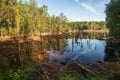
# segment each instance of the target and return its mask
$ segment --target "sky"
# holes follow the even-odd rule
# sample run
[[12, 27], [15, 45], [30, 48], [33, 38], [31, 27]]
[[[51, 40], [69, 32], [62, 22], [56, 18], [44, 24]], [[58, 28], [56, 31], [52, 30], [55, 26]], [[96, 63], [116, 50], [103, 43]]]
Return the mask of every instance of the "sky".
[[44, 5], [48, 6], [48, 13], [51, 15], [59, 15], [61, 12], [65, 14], [64, 15], [68, 18], [69, 21], [105, 21], [106, 16], [105, 13], [105, 8], [106, 8], [105, 4], [108, 4], [110, 0], [36, 0], [38, 4], [38, 6], [40, 6]]

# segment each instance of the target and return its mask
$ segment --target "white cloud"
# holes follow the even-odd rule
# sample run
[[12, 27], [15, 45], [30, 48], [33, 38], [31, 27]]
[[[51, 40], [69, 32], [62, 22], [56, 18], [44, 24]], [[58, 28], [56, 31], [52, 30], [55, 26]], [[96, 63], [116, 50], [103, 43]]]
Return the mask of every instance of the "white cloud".
[[96, 13], [98, 12], [94, 9], [95, 8], [90, 5], [85, 3], [81, 3], [81, 6], [85, 8], [94, 13], [97, 15], [99, 15], [99, 13]]
[[78, 3], [79, 3], [79, 0], [73, 0]]

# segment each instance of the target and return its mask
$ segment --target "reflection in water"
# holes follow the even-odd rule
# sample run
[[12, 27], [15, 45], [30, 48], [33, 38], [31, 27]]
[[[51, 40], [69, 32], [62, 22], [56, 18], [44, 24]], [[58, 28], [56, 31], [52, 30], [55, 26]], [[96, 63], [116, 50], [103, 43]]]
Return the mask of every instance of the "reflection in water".
[[[73, 35], [66, 38], [61, 38], [63, 39], [57, 38], [48, 38], [42, 42], [30, 42], [20, 43], [4, 42], [0, 42], [0, 56], [5, 57], [5, 59], [7, 59], [11, 66], [12, 65], [25, 66], [27, 63], [35, 61], [39, 61], [39, 60], [44, 62], [55, 62], [59, 64], [60, 63], [64, 64], [69, 63], [73, 60], [74, 60], [81, 63], [88, 65], [95, 63], [97, 63], [99, 61], [103, 61], [105, 56], [104, 50], [105, 48], [106, 42], [103, 40], [97, 40], [97, 39], [102, 38], [107, 36], [101, 36], [104, 34], [95, 34], [97, 35], [93, 34], [84, 33], [84, 35], [80, 34], [73, 34]], [[93, 38], [98, 38], [96, 39]]]
[[119, 61], [120, 53], [120, 44], [119, 40], [109, 39], [106, 41], [106, 49], [105, 50], [106, 54], [105, 61]]
[[[77, 36], [73, 34], [73, 36], [68, 38], [67, 40], [66, 38], [67, 48], [63, 48], [66, 50], [63, 52], [61, 52], [61, 49], [57, 50], [58, 49], [51, 49], [53, 50], [49, 53], [51, 53], [49, 57], [50, 57], [50, 61], [60, 63], [69, 63], [73, 60], [84, 64], [88, 65], [92, 64], [100, 62], [98, 61], [103, 61], [105, 56], [105, 52], [104, 52], [106, 44], [105, 40], [90, 39], [86, 38], [88, 39], [81, 39], [81, 35], [79, 36], [78, 34]], [[97, 38], [99, 39], [99, 37], [97, 34]], [[101, 35], [100, 33], [100, 37], [101, 39]], [[93, 36], [92, 38], [94, 38]]]
[[[105, 44], [105, 41], [102, 41], [94, 39], [81, 39], [83, 40], [79, 39], [77, 40], [82, 44], [78, 45], [75, 43], [73, 44], [75, 45], [71, 44], [72, 40], [73, 39], [68, 39], [68, 43], [69, 45], [67, 49], [64, 53], [65, 56], [73, 59], [79, 62], [81, 62], [88, 65], [90, 64], [97, 63], [99, 61], [103, 61], [104, 60], [105, 52], [104, 54], [105, 45], [102, 44]], [[74, 45], [74, 49], [73, 47]]]

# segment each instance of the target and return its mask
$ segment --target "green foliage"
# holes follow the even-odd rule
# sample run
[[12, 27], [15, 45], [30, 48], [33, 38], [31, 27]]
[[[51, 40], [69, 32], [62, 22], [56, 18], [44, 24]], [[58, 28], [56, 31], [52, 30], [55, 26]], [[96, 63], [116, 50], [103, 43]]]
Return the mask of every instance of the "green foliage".
[[[40, 35], [40, 34], [45, 32], [48, 33], [60, 33], [70, 31], [71, 29], [74, 30], [81, 30], [85, 29], [94, 30], [104, 30], [106, 29], [105, 22], [66, 22], [68, 21], [66, 16], [62, 13], [59, 14], [61, 15], [56, 16], [54, 15], [50, 16], [48, 12], [47, 13], [48, 7], [45, 5], [41, 6], [43, 7], [38, 7], [36, 0], [29, 0], [26, 2], [22, 2], [22, 0], [17, 1], [15, 0], [0, 0], [0, 35], [3, 36], [13, 35], [14, 36], [24, 35], [28, 36], [35, 35]], [[4, 29], [3, 31], [3, 28], [6, 28], [6, 30]]]
[[119, 52], [116, 51], [115, 53], [116, 59], [120, 64], [120, 56]]
[[111, 0], [109, 4], [107, 4], [106, 12], [107, 18], [106, 19], [108, 28], [110, 29], [110, 33], [114, 35], [115, 38], [120, 38], [120, 34], [119, 36], [120, 32], [120, 0]]
[[[55, 32], [57, 33], [62, 32], [67, 30], [65, 29], [69, 26], [66, 25], [67, 20], [66, 15], [65, 17], [63, 13], [62, 13], [58, 16], [54, 16], [54, 17], [49, 15], [47, 11], [47, 6], [43, 5], [42, 7], [38, 7], [36, 1], [37, 0], [30, 0], [26, 2], [22, 2], [22, 0], [17, 1], [13, 0], [7, 0], [9, 1], [3, 0], [5, 1], [1, 0], [0, 1], [0, 33], [1, 37], [2, 35], [4, 36], [11, 35], [15, 36], [15, 35], [19, 36], [20, 35], [40, 35], [41, 32], [45, 32], [50, 33]], [[4, 33], [3, 28], [6, 28], [6, 30]], [[7, 34], [5, 33], [6, 31], [7, 33]]]
[[26, 72], [26, 67], [25, 69], [21, 69], [13, 70], [11, 69], [7, 72], [3, 74], [2, 75], [2, 79], [5, 80], [18, 80], [22, 79], [27, 80], [32, 76], [33, 76], [33, 73], [36, 72], [32, 69], [31, 69], [27, 71]]
[[43, 79], [44, 80], [51, 80], [48, 75], [48, 72], [44, 72]]
[[8, 60], [4, 57], [0, 56], [0, 80], [28, 80], [32, 75], [33, 77], [33, 74], [37, 71], [33, 68], [32, 67], [31, 65], [26, 65], [23, 69], [22, 67], [20, 68], [11, 68], [11, 66], [9, 66]]
[[80, 78], [80, 76], [79, 75], [74, 73], [72, 74], [67, 73], [67, 71], [62, 71], [59, 77], [59, 80], [79, 80]]
[[104, 76], [99, 76], [101, 77], [97, 76], [96, 76], [88, 72], [84, 74], [86, 75], [79, 75], [75, 73], [69, 73], [66, 71], [62, 71], [60, 77], [59, 75], [59, 79], [57, 80], [115, 80], [114, 76], [112, 75], [106, 74], [106, 71], [103, 71], [104, 74], [105, 72]]
[[102, 21], [100, 22], [71, 22], [69, 23], [70, 27], [74, 30], [104, 30], [108, 28], [105, 26], [106, 23]]
[[22, 74], [21, 70], [18, 70], [14, 72], [13, 70], [9, 70], [5, 75], [3, 79], [4, 80], [9, 80], [7, 79], [12, 80], [18, 80], [21, 76], [21, 72]]

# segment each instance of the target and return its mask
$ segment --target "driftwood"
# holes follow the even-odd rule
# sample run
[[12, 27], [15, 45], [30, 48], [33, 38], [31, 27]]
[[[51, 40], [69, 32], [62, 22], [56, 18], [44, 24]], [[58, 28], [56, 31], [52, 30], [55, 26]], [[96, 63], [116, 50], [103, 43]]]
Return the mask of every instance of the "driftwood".
[[[100, 72], [93, 70], [90, 69], [86, 66], [79, 63], [72, 59], [71, 59], [79, 68], [85, 72], [88, 72], [96, 76], [101, 76]], [[71, 62], [68, 63], [63, 67], [58, 71], [61, 71], [67, 67], [70, 63]]]
[[40, 62], [39, 60], [35, 67], [41, 70], [39, 71], [37, 72], [42, 76], [46, 75], [46, 72], [42, 66], [41, 60]]
[[101, 74], [97, 71], [95, 71], [88, 69], [89, 68], [77, 62], [74, 63], [83, 70], [83, 71], [91, 73], [96, 76], [101, 76]]

